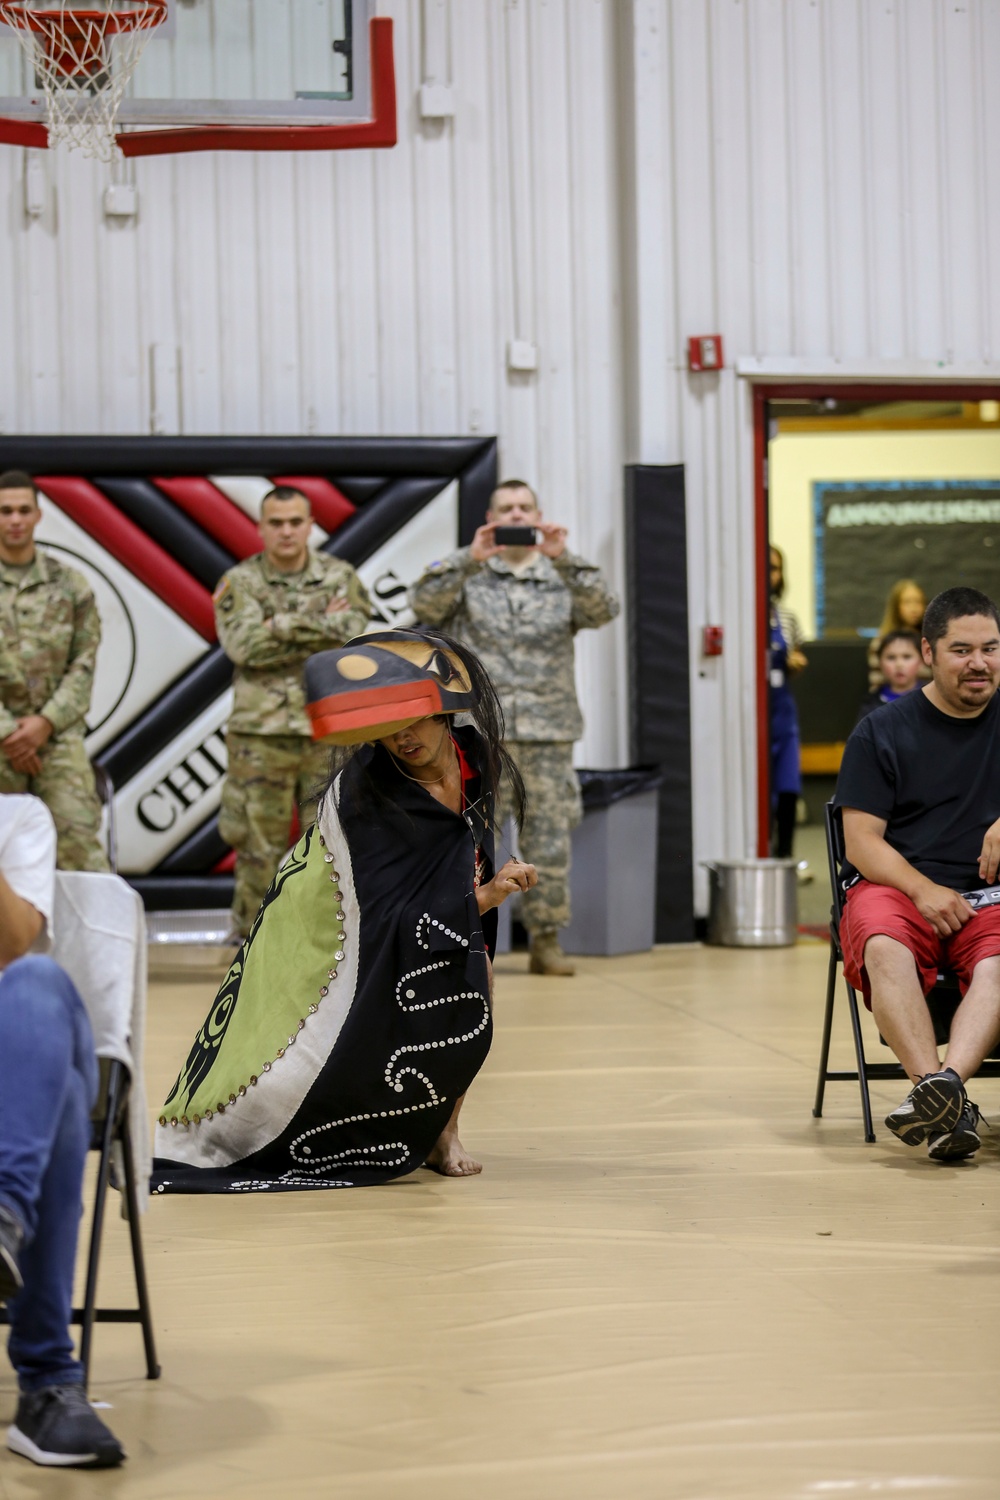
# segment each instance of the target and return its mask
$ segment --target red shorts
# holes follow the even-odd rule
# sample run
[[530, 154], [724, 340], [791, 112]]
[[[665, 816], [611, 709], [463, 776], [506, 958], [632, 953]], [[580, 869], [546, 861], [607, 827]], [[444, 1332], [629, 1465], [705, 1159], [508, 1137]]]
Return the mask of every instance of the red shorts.
[[933, 988], [941, 968], [951, 969], [957, 974], [962, 995], [968, 989], [976, 964], [984, 958], [1000, 955], [1000, 906], [988, 907], [977, 912], [960, 930], [946, 939], [940, 937], [907, 896], [895, 889], [861, 880], [848, 891], [840, 927], [845, 977], [852, 986], [862, 992], [866, 1006], [871, 1009], [869, 980], [863, 964], [865, 945], [874, 935], [886, 935], [900, 942], [913, 954], [925, 996]]

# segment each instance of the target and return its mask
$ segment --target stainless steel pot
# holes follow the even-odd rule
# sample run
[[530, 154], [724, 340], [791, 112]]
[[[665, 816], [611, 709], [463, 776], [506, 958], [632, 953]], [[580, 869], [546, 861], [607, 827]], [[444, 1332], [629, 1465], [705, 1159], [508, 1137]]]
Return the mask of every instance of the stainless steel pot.
[[798, 925], [796, 864], [792, 859], [762, 859], [705, 861], [710, 881], [710, 903], [708, 923], [708, 942], [715, 945], [745, 947], [789, 946], [795, 943]]

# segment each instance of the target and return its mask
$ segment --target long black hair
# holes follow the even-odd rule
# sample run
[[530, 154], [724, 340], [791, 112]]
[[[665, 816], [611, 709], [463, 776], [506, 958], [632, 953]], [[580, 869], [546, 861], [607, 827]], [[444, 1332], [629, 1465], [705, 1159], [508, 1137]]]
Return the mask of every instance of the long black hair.
[[[411, 632], [456, 655], [466, 669], [476, 700], [473, 708], [464, 711], [479, 734], [479, 770], [484, 792], [495, 802], [499, 795], [502, 780], [506, 780], [511, 806], [518, 828], [522, 827], [527, 801], [525, 786], [517, 764], [504, 745], [506, 729], [503, 708], [492, 680], [479, 657], [460, 641], [435, 628], [422, 628]], [[329, 790], [340, 771], [365, 749], [368, 741], [358, 745], [334, 748], [331, 762], [331, 774], [323, 790]], [[385, 801], [384, 795], [371, 776], [367, 775], [371, 791], [378, 801]]]

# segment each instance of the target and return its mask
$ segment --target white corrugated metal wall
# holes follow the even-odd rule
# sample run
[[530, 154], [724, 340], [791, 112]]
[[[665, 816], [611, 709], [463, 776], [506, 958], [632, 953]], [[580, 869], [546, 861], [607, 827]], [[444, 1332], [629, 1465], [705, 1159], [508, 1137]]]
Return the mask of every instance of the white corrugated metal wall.
[[[108, 169], [60, 152], [33, 154], [45, 173], [44, 211], [36, 218], [25, 213], [26, 151], [0, 147], [0, 193], [7, 205], [7, 232], [0, 239], [0, 317], [16, 354], [0, 364], [0, 425], [6, 432], [81, 432], [501, 434], [503, 469], [537, 483], [548, 514], [568, 521], [574, 546], [604, 559], [620, 583], [619, 507], [622, 456], [617, 254], [614, 7], [597, 0], [507, 6], [494, 0], [455, 0], [445, 7], [444, 53], [457, 96], [455, 121], [422, 122], [417, 115], [423, 6], [415, 0], [379, 6], [394, 18], [400, 138], [394, 151], [288, 155], [213, 155], [141, 160], [133, 166], [141, 207], [136, 221], [106, 220], [100, 206]], [[618, 631], [581, 647], [581, 684], [592, 710], [584, 756], [592, 764], [619, 764], [625, 753]], [[537, 374], [506, 374], [506, 345], [512, 337], [536, 343], [541, 355]]]
[[[623, 268], [629, 306], [624, 367], [629, 383], [627, 453], [646, 462], [685, 462], [688, 493], [696, 859], [752, 852], [756, 836], [754, 799], [753, 474], [749, 389], [733, 365], [775, 373], [897, 379], [1000, 375], [1000, 301], [991, 286], [991, 269], [1000, 254], [1000, 171], [994, 143], [999, 123], [1000, 7], [996, 0], [639, 0], [623, 9], [621, 93], [631, 179], [628, 202], [633, 223]], [[723, 332], [728, 367], [720, 376], [687, 373], [684, 346], [688, 334]], [[716, 662], [699, 661], [697, 631], [708, 621], [726, 625], [727, 654]]]
[[[601, 558], [620, 582], [621, 465], [628, 459], [688, 466], [697, 857], [741, 853], [753, 840], [752, 483], [747, 385], [732, 368], [738, 358], [850, 375], [990, 371], [1000, 312], [990, 273], [1000, 247], [1000, 187], [993, 144], [999, 122], [1000, 0], [424, 0], [379, 4], [395, 21], [401, 143], [391, 153], [193, 157], [138, 161], [139, 218], [116, 223], [100, 212], [107, 168], [43, 153], [43, 213], [31, 218], [24, 207], [28, 152], [0, 147], [0, 190], [8, 209], [0, 246], [0, 322], [9, 335], [0, 371], [0, 426], [7, 432], [181, 432], [500, 433], [503, 469], [537, 482], [549, 513], [566, 519], [579, 550]], [[583, 641], [580, 672], [590, 725], [582, 756], [593, 765], [626, 755], [620, 628]], [[434, 6], [457, 104], [453, 122], [421, 122], [416, 111], [425, 6]], [[718, 376], [689, 376], [683, 362], [687, 335], [722, 331], [730, 368]], [[727, 656], [706, 665], [697, 658], [697, 633], [706, 621], [727, 625]], [[536, 373], [507, 373], [505, 349], [512, 338], [538, 345]]]

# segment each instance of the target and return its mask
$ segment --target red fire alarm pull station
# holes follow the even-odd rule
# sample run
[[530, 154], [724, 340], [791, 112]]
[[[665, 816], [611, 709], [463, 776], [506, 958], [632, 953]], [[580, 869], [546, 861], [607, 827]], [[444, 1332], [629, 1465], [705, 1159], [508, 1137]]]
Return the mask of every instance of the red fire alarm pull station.
[[707, 625], [703, 627], [702, 644], [702, 653], [704, 657], [720, 657], [723, 653], [724, 629], [722, 625]]
[[722, 334], [695, 336], [688, 339], [688, 368], [693, 371], [715, 371], [724, 368], [723, 343]]

